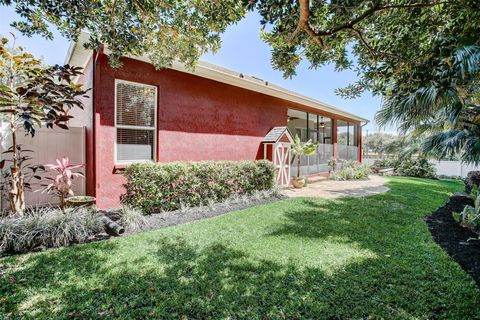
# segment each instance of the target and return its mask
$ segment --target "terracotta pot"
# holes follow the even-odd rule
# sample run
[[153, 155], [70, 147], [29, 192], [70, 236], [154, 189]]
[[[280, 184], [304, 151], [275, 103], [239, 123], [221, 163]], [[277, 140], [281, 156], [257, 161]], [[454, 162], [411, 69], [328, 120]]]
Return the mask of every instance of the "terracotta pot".
[[66, 206], [71, 208], [84, 207], [90, 207], [95, 205], [95, 197], [87, 196], [73, 196], [66, 199]]
[[294, 188], [303, 188], [305, 185], [305, 177], [292, 177], [292, 184]]

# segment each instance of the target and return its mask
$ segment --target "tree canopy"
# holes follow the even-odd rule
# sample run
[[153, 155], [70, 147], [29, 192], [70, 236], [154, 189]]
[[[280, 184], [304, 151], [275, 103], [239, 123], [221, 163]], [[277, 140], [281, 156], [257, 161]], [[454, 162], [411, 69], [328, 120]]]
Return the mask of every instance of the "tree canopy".
[[[226, 28], [242, 19], [248, 10], [257, 10], [262, 18], [261, 22], [264, 27], [262, 38], [272, 47], [272, 64], [287, 76], [293, 76], [300, 61], [305, 58], [314, 69], [328, 63], [333, 63], [340, 69], [355, 67], [360, 76], [359, 82], [340, 92], [347, 95], [354, 95], [364, 90], [385, 94], [392, 87], [400, 87], [421, 81], [423, 74], [443, 60], [460, 45], [470, 44], [478, 37], [480, 12], [477, 0], [300, 0], [296, 1], [286, 0], [136, 0], [132, 1], [118, 0], [99, 1], [93, 0], [78, 1], [66, 0], [0, 0], [0, 4], [15, 6], [16, 11], [23, 19], [12, 24], [26, 36], [37, 33], [49, 38], [53, 37], [48, 24], [56, 25], [62, 34], [74, 40], [82, 29], [91, 32], [90, 47], [96, 47], [102, 43], [109, 47], [112, 64], [117, 64], [120, 55], [147, 54], [157, 67], [169, 66], [175, 59], [192, 66], [204, 52], [218, 49], [220, 45], [220, 35]], [[349, 52], [354, 54], [357, 64], [353, 63]]]
[[365, 1], [351, 0], [325, 1], [266, 1], [255, 1], [256, 6], [263, 18], [262, 23], [269, 28], [262, 35], [272, 48], [272, 64], [287, 76], [295, 75], [295, 70], [302, 59], [307, 59], [313, 69], [333, 62], [337, 69], [354, 68], [358, 72], [359, 81], [338, 92], [347, 96], [355, 96], [365, 90], [370, 90], [375, 94], [388, 95], [397, 90], [409, 89], [417, 86], [433, 76], [432, 72], [439, 64], [447, 63], [453, 51], [463, 45], [468, 45], [477, 40], [480, 29], [480, 5], [478, 1], [464, 0], [416, 0]]
[[[466, 144], [465, 137], [478, 137], [478, 117], [470, 117], [469, 132], [464, 131], [463, 122], [440, 119], [452, 109], [445, 105], [445, 99], [427, 100], [421, 105], [414, 102], [422, 91], [427, 98], [434, 89], [443, 93], [454, 92], [465, 107], [464, 89], [455, 86], [461, 82], [463, 87], [476, 87], [478, 80], [471, 71], [458, 69], [465, 65], [458, 60], [469, 58], [466, 53], [480, 45], [480, 1], [476, 0], [225, 0], [107, 0], [103, 1], [91, 0], [80, 1], [66, 0], [0, 0], [0, 4], [13, 6], [23, 19], [14, 23], [15, 28], [28, 35], [38, 33], [50, 38], [49, 23], [55, 25], [68, 38], [75, 39], [81, 30], [91, 31], [90, 48], [97, 48], [102, 43], [108, 47], [111, 65], [119, 65], [121, 55], [148, 55], [156, 68], [169, 67], [176, 59], [192, 68], [203, 53], [217, 50], [220, 45], [220, 35], [226, 28], [242, 19], [250, 9], [258, 11], [263, 25], [262, 37], [271, 47], [273, 67], [283, 72], [285, 77], [293, 77], [300, 62], [305, 59], [313, 69], [333, 62], [337, 70], [352, 68], [358, 73], [358, 81], [338, 90], [338, 94], [347, 97], [355, 97], [367, 90], [384, 98], [385, 103], [377, 118], [381, 124], [396, 122], [403, 131], [413, 131], [435, 122], [436, 134], [450, 131], [438, 129], [447, 125], [457, 131], [456, 138], [443, 145], [450, 145], [448, 152], [459, 152]], [[479, 151], [476, 157], [461, 157], [466, 161], [480, 162], [480, 148], [474, 143], [468, 152]], [[454, 91], [441, 91], [447, 86], [454, 87]], [[468, 75], [462, 82], [454, 79]], [[470, 63], [479, 63], [470, 55]], [[456, 107], [459, 115], [462, 108]], [[464, 116], [455, 118], [466, 120]], [[469, 98], [469, 106], [473, 100]]]
[[160, 67], [170, 66], [175, 59], [192, 67], [202, 54], [208, 51], [216, 51], [220, 46], [220, 34], [225, 31], [226, 27], [240, 20], [245, 15], [246, 9], [242, 1], [230, 0], [214, 1], [194, 0], [108, 0], [104, 1], [90, 0], [0, 0], [0, 4], [14, 6], [16, 11], [23, 19], [12, 23], [18, 30], [27, 35], [39, 34], [51, 39], [53, 35], [49, 27], [50, 23], [58, 28], [62, 35], [70, 39], [76, 39], [82, 30], [90, 32], [89, 48], [98, 48], [102, 43], [109, 48], [110, 63], [115, 66], [120, 65], [119, 57], [127, 55], [147, 54], [155, 66]]
[[402, 151], [403, 147], [403, 138], [397, 136], [392, 134], [377, 132], [363, 137], [362, 142], [362, 147], [364, 152], [372, 152], [378, 154], [381, 158], [385, 155], [397, 155]]
[[469, 163], [480, 163], [480, 93], [479, 89], [480, 71], [480, 46], [467, 46], [457, 50], [453, 56], [450, 64], [437, 68], [438, 78], [425, 83], [415, 90], [404, 92], [400, 91], [386, 98], [383, 107], [378, 113], [376, 118], [379, 123], [397, 123], [404, 132], [410, 131], [413, 136], [422, 137], [423, 143], [417, 146], [417, 150], [441, 158], [453, 158], [458, 157], [463, 161]]

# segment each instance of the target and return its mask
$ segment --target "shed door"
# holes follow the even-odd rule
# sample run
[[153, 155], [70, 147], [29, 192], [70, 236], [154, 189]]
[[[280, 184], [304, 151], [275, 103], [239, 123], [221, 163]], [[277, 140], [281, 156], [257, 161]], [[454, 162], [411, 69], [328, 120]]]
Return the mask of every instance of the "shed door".
[[288, 186], [290, 182], [290, 143], [284, 143], [280, 142], [276, 144], [275, 143], [274, 162], [276, 169], [276, 176], [277, 184], [284, 187]]

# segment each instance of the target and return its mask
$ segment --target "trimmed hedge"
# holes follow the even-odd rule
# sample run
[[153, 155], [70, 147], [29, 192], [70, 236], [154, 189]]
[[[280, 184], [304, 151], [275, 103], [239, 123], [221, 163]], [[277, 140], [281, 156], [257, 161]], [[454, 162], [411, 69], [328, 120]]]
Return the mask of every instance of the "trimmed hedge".
[[129, 165], [124, 172], [126, 180], [125, 188], [126, 192], [121, 198], [123, 204], [142, 209], [146, 213], [177, 210], [183, 206], [191, 207], [206, 204], [208, 200], [222, 201], [234, 195], [247, 195], [259, 190], [268, 190], [273, 188], [275, 184], [274, 179], [275, 170], [273, 164], [265, 159], [258, 161], [213, 161], [191, 162], [153, 163], [141, 163]]

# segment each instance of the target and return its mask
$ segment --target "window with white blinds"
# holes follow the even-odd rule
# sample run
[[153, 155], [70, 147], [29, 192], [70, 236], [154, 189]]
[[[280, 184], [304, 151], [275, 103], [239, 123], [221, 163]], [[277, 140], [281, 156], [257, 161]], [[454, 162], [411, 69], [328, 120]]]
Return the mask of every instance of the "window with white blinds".
[[155, 150], [157, 95], [157, 88], [153, 86], [130, 82], [120, 80], [116, 80], [115, 120], [116, 140], [116, 162], [122, 162], [145, 161], [151, 161], [155, 160]]

